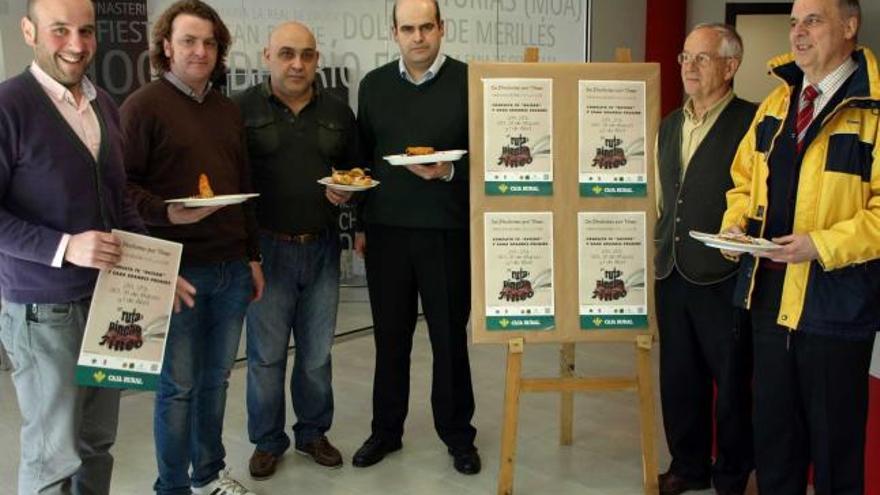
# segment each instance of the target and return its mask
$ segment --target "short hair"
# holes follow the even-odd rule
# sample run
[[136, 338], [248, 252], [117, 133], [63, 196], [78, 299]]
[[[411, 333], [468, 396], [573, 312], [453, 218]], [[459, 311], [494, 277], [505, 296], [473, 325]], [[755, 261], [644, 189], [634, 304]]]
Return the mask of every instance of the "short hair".
[[857, 22], [856, 27], [856, 40], [861, 23], [861, 10], [859, 0], [838, 0], [837, 3], [838, 8], [844, 20], [855, 17]]
[[[439, 25], [441, 22], [441, 17], [440, 8], [438, 0], [432, 0], [435, 8], [435, 22]], [[396, 30], [397, 26], [396, 9], [398, 1], [395, 0], [392, 9], [392, 25]]]
[[729, 25], [721, 23], [700, 23], [693, 28], [692, 33], [700, 29], [711, 29], [720, 35], [719, 55], [723, 57], [730, 57], [741, 61], [743, 57], [743, 42], [741, 37], [735, 29], [735, 28]]
[[164, 40], [171, 41], [173, 22], [178, 15], [185, 14], [192, 15], [211, 22], [213, 26], [213, 33], [217, 46], [218, 55], [216, 64], [210, 79], [215, 80], [226, 73], [226, 58], [231, 42], [231, 36], [227, 27], [218, 14], [212, 7], [200, 0], [179, 0], [166, 9], [155, 22], [152, 32], [152, 44], [150, 50], [150, 61], [154, 70], [160, 75], [170, 71], [170, 59], [164, 54]]

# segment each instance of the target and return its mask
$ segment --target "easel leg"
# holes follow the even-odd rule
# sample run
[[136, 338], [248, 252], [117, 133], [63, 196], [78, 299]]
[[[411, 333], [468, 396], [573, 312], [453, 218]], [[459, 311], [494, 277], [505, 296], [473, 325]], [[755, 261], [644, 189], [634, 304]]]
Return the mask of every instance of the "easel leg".
[[653, 343], [651, 335], [638, 336], [636, 352], [638, 365], [638, 391], [640, 406], [641, 437], [643, 457], [643, 483], [645, 495], [654, 495], [658, 494], [657, 475], [657, 456], [655, 442], [655, 413], [651, 351]]
[[[560, 444], [566, 446], [573, 444], [573, 420], [574, 394], [570, 391], [561, 391], [560, 410]], [[570, 378], [574, 376], [575, 364], [575, 343], [566, 343], [561, 345], [560, 354], [560, 378]]]
[[521, 383], [521, 376], [523, 349], [524, 342], [522, 338], [511, 340], [508, 344], [507, 367], [505, 397], [501, 443], [501, 456], [498, 483], [498, 495], [513, 495], [513, 477], [515, 465], [519, 402]]

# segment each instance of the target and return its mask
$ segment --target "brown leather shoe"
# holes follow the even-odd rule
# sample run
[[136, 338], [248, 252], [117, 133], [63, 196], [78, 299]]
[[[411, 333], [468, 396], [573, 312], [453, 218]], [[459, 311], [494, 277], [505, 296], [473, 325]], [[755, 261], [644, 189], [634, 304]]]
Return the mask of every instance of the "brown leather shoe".
[[692, 490], [702, 490], [710, 488], [710, 484], [708, 480], [703, 481], [699, 480], [690, 480], [668, 472], [658, 475], [659, 495], [677, 495]]
[[337, 468], [343, 466], [343, 460], [340, 452], [329, 441], [326, 437], [322, 435], [314, 440], [301, 446], [296, 447], [296, 451], [301, 454], [311, 458], [318, 464], [326, 467]]
[[273, 476], [276, 470], [280, 457], [268, 452], [257, 450], [255, 450], [250, 459], [249, 464], [249, 469], [251, 477], [256, 480], [264, 480]]

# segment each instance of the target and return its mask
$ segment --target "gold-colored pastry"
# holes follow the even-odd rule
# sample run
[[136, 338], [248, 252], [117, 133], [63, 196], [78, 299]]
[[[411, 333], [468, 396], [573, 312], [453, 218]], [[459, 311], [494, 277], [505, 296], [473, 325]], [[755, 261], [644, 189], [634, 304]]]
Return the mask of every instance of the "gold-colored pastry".
[[372, 185], [372, 178], [368, 176], [355, 176], [352, 181], [352, 185], [359, 186], [368, 186]]
[[203, 173], [199, 175], [198, 186], [199, 198], [211, 198], [215, 196], [215, 194], [212, 189], [207, 175]]
[[364, 169], [355, 167], [350, 170], [337, 170], [333, 169], [331, 176], [331, 181], [335, 184], [344, 185], [367, 186], [372, 185], [372, 178], [368, 175], [366, 173]]
[[756, 239], [743, 233], [738, 233], [726, 232], [718, 235], [718, 237], [730, 242], [747, 245], [754, 245], [758, 244]]
[[435, 151], [433, 147], [423, 146], [412, 146], [405, 149], [405, 154], [409, 156], [422, 155], [426, 155], [433, 154]]

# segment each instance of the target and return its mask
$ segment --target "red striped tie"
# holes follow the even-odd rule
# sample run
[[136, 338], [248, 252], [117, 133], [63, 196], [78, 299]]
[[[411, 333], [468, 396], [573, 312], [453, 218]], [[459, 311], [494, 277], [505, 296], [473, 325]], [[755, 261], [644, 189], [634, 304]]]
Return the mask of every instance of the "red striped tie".
[[811, 85], [807, 85], [804, 89], [801, 96], [801, 102], [799, 111], [797, 115], [796, 127], [797, 137], [797, 152], [801, 153], [803, 140], [813, 118], [814, 108], [814, 101], [819, 94], [815, 87]]

